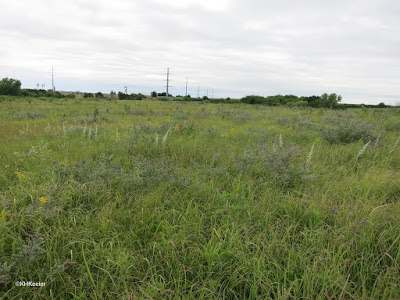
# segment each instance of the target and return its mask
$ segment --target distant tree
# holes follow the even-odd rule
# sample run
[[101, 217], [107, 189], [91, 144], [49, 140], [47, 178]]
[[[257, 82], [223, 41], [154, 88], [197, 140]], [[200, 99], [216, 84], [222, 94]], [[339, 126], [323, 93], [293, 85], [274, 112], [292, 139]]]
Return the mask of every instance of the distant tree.
[[334, 108], [342, 99], [342, 98], [339, 94], [339, 96], [335, 93], [333, 93], [329, 95], [327, 93], [323, 93], [325, 94], [321, 95], [321, 107], [332, 108]]
[[265, 103], [266, 100], [265, 97], [253, 95], [249, 95], [249, 96], [242, 97], [240, 101], [244, 103], [251, 104], [260, 104]]
[[377, 107], [379, 108], [383, 108], [388, 107], [382, 102], [378, 104]]
[[329, 94], [325, 93], [321, 95], [321, 101], [320, 106], [323, 107], [328, 107], [329, 105], [328, 95]]
[[157, 97], [157, 92], [156, 91], [152, 91], [151, 93], [151, 97], [154, 97], [152, 98]]
[[91, 93], [84, 93], [83, 96], [85, 98], [93, 98], [93, 94]]
[[97, 92], [96, 94], [95, 92], [95, 97], [99, 99], [105, 98], [104, 97], [104, 96], [101, 92]]
[[132, 93], [131, 95], [128, 95], [126, 99], [131, 100], [142, 100], [146, 98], [146, 96], [145, 95], [140, 93], [136, 94]]
[[308, 102], [308, 106], [314, 107], [318, 107], [321, 106], [321, 96], [309, 96], [307, 97], [300, 97], [299, 100], [302, 101], [306, 101]]
[[[156, 94], [159, 96], [164, 96], [165, 97], [166, 96], [166, 92], [163, 92], [161, 93]], [[172, 94], [168, 94], [169, 97], [172, 97]]]
[[203, 96], [202, 99], [204, 100], [208, 100], [210, 99], [206, 96]]
[[308, 106], [308, 102], [306, 101], [297, 101], [293, 102], [288, 102], [287, 105], [291, 107], [304, 107]]
[[280, 103], [283, 104], [287, 104], [293, 102], [298, 102], [299, 100], [297, 96], [293, 95], [284, 95], [286, 96], [281, 96]]
[[15, 95], [13, 96], [19, 95], [19, 94], [21, 90], [21, 82], [18, 80], [10, 78], [3, 78], [0, 82], [0, 95]]
[[118, 99], [117, 95], [115, 91], [111, 91], [110, 94], [110, 96], [111, 100], [115, 100]]
[[126, 94], [122, 92], [118, 92], [118, 99], [121, 100], [125, 100], [127, 98], [127, 94]]

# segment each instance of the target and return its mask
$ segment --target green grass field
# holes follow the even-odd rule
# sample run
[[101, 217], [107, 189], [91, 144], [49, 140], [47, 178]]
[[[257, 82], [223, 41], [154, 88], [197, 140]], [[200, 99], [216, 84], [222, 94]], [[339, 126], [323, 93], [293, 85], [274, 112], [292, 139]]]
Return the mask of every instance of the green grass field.
[[[269, 107], [256, 105], [165, 102], [148, 100], [132, 101], [33, 99], [2, 97], [0, 106], [0, 299], [400, 299], [400, 109], [363, 109], [342, 111], [304, 108]], [[44, 282], [45, 287], [16, 287], [16, 281]]]

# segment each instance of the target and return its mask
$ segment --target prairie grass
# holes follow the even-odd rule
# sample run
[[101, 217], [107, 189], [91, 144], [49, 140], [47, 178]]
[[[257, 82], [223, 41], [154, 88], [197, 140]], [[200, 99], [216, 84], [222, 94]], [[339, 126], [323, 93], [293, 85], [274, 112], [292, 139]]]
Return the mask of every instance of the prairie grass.
[[[2, 97], [0, 105], [0, 269], [0, 299], [350, 299], [400, 299], [400, 293], [400, 128], [396, 119], [400, 117], [399, 109], [374, 109], [339, 111], [304, 108], [265, 107], [256, 105], [133, 101], [30, 99]], [[46, 282], [46, 287], [16, 287], [15, 281]], [[339, 120], [349, 120], [342, 128]], [[327, 129], [321, 137], [321, 127]]]

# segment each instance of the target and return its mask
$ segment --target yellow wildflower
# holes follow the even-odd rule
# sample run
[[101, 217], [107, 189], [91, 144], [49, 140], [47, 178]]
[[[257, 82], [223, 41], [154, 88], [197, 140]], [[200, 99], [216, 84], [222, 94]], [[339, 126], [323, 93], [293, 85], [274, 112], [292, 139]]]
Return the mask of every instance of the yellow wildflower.
[[19, 180], [20, 179], [21, 179], [25, 177], [25, 175], [21, 172], [16, 172], [16, 174]]
[[39, 202], [43, 204], [49, 201], [48, 200], [46, 197], [41, 196], [39, 199]]
[[138, 167], [135, 171], [136, 174], [139, 174], [140, 172], [140, 168]]

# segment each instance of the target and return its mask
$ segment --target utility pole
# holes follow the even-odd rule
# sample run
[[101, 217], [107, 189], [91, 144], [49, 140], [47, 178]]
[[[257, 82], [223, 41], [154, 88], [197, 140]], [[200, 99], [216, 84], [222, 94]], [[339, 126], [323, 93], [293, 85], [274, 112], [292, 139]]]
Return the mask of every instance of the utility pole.
[[188, 94], [187, 90], [188, 84], [188, 77], [186, 77], [186, 87], [185, 96], [189, 95]]
[[54, 79], [54, 67], [52, 67], [52, 91], [55, 92]]
[[172, 87], [170, 86], [169, 85], [169, 68], [167, 68], [167, 76], [166, 83], [167, 81], [165, 88], [166, 86], [166, 97], [168, 100], [169, 91], [169, 87]]

